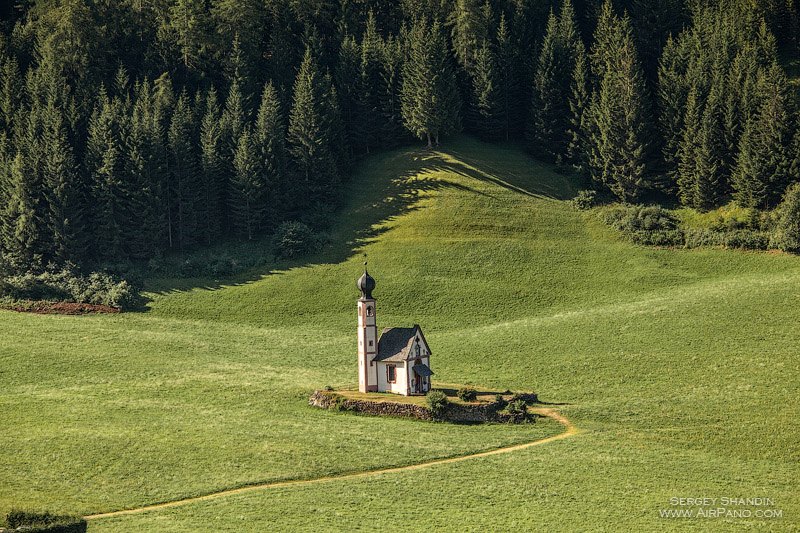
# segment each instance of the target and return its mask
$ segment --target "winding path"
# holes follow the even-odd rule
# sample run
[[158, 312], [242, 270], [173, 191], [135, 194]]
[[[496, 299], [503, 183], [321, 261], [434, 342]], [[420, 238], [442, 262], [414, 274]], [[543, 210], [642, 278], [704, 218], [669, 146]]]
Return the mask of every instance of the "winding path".
[[564, 425], [565, 431], [556, 435], [524, 443], [502, 447], [486, 451], [453, 457], [428, 461], [399, 467], [382, 468], [338, 475], [327, 476], [310, 479], [290, 480], [270, 482], [219, 491], [199, 496], [191, 497], [129, 509], [84, 516], [86, 520], [91, 520], [116, 517], [181, 506], [193, 503], [213, 500], [229, 496], [255, 491], [276, 488], [312, 485], [332, 481], [358, 479], [378, 475], [418, 470], [438, 465], [455, 463], [477, 458], [485, 457], [513, 452], [567, 438], [577, 434], [581, 431], [566, 418], [553, 409], [549, 408], [538, 408], [530, 411], [552, 419]]

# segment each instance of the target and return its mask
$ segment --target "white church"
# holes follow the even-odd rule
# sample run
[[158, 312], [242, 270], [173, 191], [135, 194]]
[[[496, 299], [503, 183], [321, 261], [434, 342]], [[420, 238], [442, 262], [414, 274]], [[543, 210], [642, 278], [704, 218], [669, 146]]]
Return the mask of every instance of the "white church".
[[358, 356], [359, 392], [389, 392], [404, 395], [424, 395], [431, 389], [430, 377], [433, 373], [430, 368], [430, 349], [419, 325], [407, 328], [385, 328], [379, 339], [377, 334], [376, 313], [376, 300], [371, 296], [377, 282], [368, 274], [365, 262], [365, 273], [356, 281], [362, 296], [358, 300]]

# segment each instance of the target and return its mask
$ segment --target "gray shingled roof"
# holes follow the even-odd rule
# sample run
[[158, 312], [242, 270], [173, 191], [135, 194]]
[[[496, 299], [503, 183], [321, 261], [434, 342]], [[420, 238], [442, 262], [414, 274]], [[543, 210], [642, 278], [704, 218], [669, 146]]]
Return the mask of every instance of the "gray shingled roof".
[[421, 332], [419, 325], [408, 328], [403, 328], [397, 327], [384, 329], [378, 342], [378, 352], [374, 359], [376, 361], [388, 361], [397, 362], [407, 360], [416, 335]]

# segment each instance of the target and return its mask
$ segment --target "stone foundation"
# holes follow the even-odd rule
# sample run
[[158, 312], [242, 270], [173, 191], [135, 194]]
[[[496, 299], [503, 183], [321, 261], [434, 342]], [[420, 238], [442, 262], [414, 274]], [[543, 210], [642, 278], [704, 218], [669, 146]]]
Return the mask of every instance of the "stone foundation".
[[[348, 399], [332, 391], [315, 391], [309, 399], [309, 405], [320, 408], [352, 412], [377, 416], [391, 416], [411, 418], [422, 420], [435, 420], [429, 407], [414, 404], [393, 402]], [[528, 420], [521, 420], [501, 411], [502, 407], [496, 403], [484, 404], [462, 404], [448, 403], [443, 413], [437, 420], [455, 423], [469, 424], [482, 423], [509, 423], [532, 422], [536, 420], [537, 415], [530, 413]], [[526, 404], [538, 402], [537, 394], [532, 393], [514, 395], [514, 400], [523, 400]]]

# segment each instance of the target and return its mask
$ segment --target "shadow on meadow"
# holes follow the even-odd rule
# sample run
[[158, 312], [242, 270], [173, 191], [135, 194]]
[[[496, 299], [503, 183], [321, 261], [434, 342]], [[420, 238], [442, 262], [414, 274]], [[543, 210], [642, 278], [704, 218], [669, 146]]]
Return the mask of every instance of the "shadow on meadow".
[[[462, 137], [444, 146], [441, 151], [405, 147], [375, 156], [360, 163], [342, 189], [343, 205], [319, 225], [330, 229], [319, 252], [294, 260], [281, 260], [273, 257], [269, 239], [253, 243], [240, 243], [221, 246], [220, 253], [235, 249], [239, 255], [262, 254], [264, 263], [232, 276], [208, 277], [154, 277], [146, 280], [145, 292], [160, 295], [197, 289], [212, 291], [223, 288], [251, 283], [269, 275], [280, 275], [288, 270], [319, 264], [335, 264], [343, 262], [358, 254], [365, 245], [381, 237], [389, 228], [387, 223], [420, 208], [420, 199], [432, 192], [448, 189], [485, 196], [490, 194], [464, 184], [432, 177], [436, 172], [449, 172], [482, 182], [487, 182], [529, 197], [559, 199], [570, 198], [574, 193], [568, 178], [554, 173], [550, 168], [527, 158], [521, 151], [509, 151], [507, 147], [500, 148]], [[507, 162], [496, 159], [507, 152], [515, 159], [541, 169], [536, 182], [505, 167]], [[149, 298], [139, 307], [138, 311], [148, 311]], [[486, 159], [491, 159], [493, 164], [486, 163]]]

